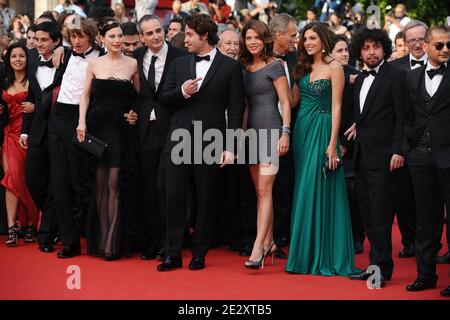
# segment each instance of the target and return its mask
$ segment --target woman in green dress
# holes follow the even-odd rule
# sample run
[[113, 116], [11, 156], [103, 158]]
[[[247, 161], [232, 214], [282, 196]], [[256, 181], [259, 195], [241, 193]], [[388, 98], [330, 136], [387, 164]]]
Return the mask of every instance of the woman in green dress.
[[292, 273], [347, 276], [355, 272], [352, 234], [343, 169], [340, 165], [340, 154], [338, 138], [341, 115], [341, 105], [344, 82], [344, 74], [341, 65], [330, 57], [330, 35], [326, 27], [319, 23], [309, 23], [303, 30], [299, 41], [297, 62], [294, 72], [296, 83], [294, 89], [295, 101], [301, 101], [293, 135], [293, 147], [295, 179], [291, 227], [291, 243], [286, 271]]

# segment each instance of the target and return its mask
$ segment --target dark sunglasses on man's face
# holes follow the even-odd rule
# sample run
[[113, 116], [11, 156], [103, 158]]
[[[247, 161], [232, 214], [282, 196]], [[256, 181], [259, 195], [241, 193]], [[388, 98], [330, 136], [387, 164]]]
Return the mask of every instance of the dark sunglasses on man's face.
[[437, 50], [439, 51], [443, 49], [445, 45], [450, 51], [450, 41], [446, 42], [448, 43], [438, 42], [432, 44], [436, 49]]

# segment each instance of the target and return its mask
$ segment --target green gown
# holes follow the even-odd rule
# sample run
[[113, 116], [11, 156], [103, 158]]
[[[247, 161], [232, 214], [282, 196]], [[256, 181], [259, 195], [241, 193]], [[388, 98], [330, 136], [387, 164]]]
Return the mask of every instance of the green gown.
[[331, 80], [321, 79], [311, 82], [309, 74], [299, 79], [299, 85], [301, 101], [293, 135], [293, 148], [295, 179], [291, 224], [291, 240], [286, 270], [292, 273], [347, 276], [356, 272], [354, 265], [354, 253], [351, 224], [343, 168], [339, 168], [331, 174], [324, 175], [322, 168], [331, 133], [331, 103], [332, 99]]

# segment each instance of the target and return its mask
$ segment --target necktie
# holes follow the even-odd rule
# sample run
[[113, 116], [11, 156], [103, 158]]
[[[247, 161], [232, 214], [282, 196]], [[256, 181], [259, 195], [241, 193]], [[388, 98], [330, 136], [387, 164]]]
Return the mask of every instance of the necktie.
[[38, 66], [45, 66], [49, 68], [53, 68], [54, 67], [51, 59], [47, 61], [42, 61], [42, 60], [40, 61]]
[[375, 70], [369, 70], [371, 71], [363, 70], [362, 73], [363, 76], [366, 77], [370, 75], [371, 75], [375, 77], [377, 73], [376, 72]]
[[147, 79], [149, 86], [153, 89], [155, 89], [155, 61], [157, 60], [157, 56], [153, 55], [151, 59], [151, 62], [149, 67]]
[[274, 57], [280, 59], [281, 59], [286, 62], [287, 60], [287, 55], [283, 55], [278, 53], [274, 51]]
[[424, 65], [424, 61], [422, 60], [416, 60], [412, 59], [411, 62], [411, 66], [416, 66], [414, 65], [418, 64], [422, 66]]
[[199, 62], [203, 60], [208, 61], [210, 61], [210, 56], [208, 55], [202, 57], [197, 55], [195, 57], [196, 62]]
[[433, 80], [433, 77], [438, 74], [439, 74], [443, 75], [445, 72], [445, 65], [440, 65], [442, 66], [437, 69], [432, 69], [427, 71], [427, 73], [431, 80], [432, 78]]
[[91, 49], [84, 53], [77, 53], [77, 52], [73, 50], [72, 53], [73, 56], [77, 57], [77, 56], [82, 58], [85, 59], [87, 55], [88, 55], [94, 51], [93, 47], [92, 49]]

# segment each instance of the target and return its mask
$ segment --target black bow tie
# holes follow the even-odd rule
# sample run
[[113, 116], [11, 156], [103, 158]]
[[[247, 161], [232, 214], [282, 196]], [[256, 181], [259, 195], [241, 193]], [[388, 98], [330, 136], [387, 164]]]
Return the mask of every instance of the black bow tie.
[[77, 53], [77, 52], [73, 50], [72, 53], [73, 56], [77, 57], [77, 56], [82, 58], [85, 59], [87, 55], [88, 55], [94, 51], [94, 50], [92, 47], [91, 49], [84, 53]]
[[275, 58], [281, 59], [282, 60], [286, 62], [287, 62], [287, 55], [283, 55], [275, 53], [274, 54]]
[[422, 66], [424, 65], [424, 61], [422, 60], [416, 60], [412, 59], [411, 62], [411, 66], [416, 66], [414, 65], [418, 64]]
[[439, 74], [443, 75], [445, 72], [445, 65], [441, 65], [438, 69], [432, 69], [427, 71], [427, 73], [431, 80], [434, 76], [438, 74]]
[[362, 73], [363, 76], [366, 77], [370, 75], [374, 76], [375, 77], [377, 73], [375, 70], [369, 70], [371, 71], [363, 70]]
[[195, 61], [198, 62], [199, 62], [203, 60], [210, 61], [210, 56], [208, 55], [201, 57], [203, 56], [200, 56], [196, 55], [195, 57]]
[[40, 61], [38, 66], [45, 66], [49, 68], [53, 68], [54, 66], [52, 61], [51, 59], [47, 61], [42, 61], [42, 60]]

